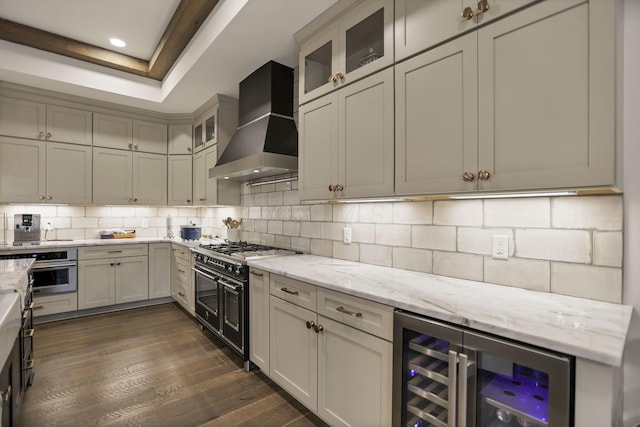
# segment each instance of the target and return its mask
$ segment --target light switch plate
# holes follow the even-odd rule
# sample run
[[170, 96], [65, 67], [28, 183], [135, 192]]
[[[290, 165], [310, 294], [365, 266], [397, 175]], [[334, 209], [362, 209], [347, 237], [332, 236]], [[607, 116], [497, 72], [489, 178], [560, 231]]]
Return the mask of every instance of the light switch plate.
[[348, 227], [345, 227], [343, 230], [343, 242], [349, 244], [352, 242], [352, 229]]
[[496, 259], [500, 259], [507, 260], [509, 256], [509, 237], [505, 235], [493, 235], [492, 258]]

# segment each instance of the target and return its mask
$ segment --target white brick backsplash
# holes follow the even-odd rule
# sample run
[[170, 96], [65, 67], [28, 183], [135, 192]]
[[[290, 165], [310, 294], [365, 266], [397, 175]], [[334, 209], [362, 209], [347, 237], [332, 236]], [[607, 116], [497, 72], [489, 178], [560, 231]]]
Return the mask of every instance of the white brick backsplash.
[[348, 224], [346, 225], [352, 229], [352, 241], [359, 243], [375, 243], [376, 233], [376, 224]]
[[505, 235], [509, 237], [509, 256], [513, 256], [514, 252], [514, 244], [513, 231], [510, 229], [506, 229], [488, 228], [490, 229], [467, 227], [457, 227], [457, 249], [459, 252], [491, 255], [494, 235]]
[[332, 257], [333, 253], [333, 242], [329, 240], [317, 239], [311, 239], [310, 246], [310, 250], [311, 254], [315, 255], [328, 257]]
[[289, 206], [279, 206], [275, 208], [275, 215], [274, 219], [281, 220], [290, 220], [292, 216], [291, 207]]
[[98, 228], [98, 218], [82, 217], [74, 217], [76, 218], [71, 218], [71, 228]]
[[360, 244], [360, 262], [368, 264], [378, 265], [382, 266], [391, 267], [392, 265], [392, 248], [388, 246], [374, 245], [364, 244]]
[[263, 193], [268, 193], [276, 191], [275, 183], [271, 183], [273, 184], [267, 184], [259, 186], [259, 191]]
[[[99, 217], [97, 218], [106, 217], [110, 217], [111, 215], [112, 208], [110, 207], [86, 207], [86, 216], [89, 217]], [[175, 217], [177, 213], [177, 209], [174, 209], [175, 212], [171, 215]]]
[[[176, 217], [178, 214], [178, 209], [174, 207], [164, 207], [162, 208], [158, 208], [158, 213], [157, 215], [162, 217], [166, 217], [169, 215], [173, 216], [171, 217]], [[93, 212], [90, 213], [90, 209], [94, 209], [93, 208], [91, 208], [87, 207], [87, 211], [86, 215], [89, 216], [104, 216]], [[95, 208], [95, 209], [99, 209], [100, 208]]]
[[266, 233], [268, 230], [268, 221], [266, 220], [254, 220], [254, 226], [255, 232], [262, 233]]
[[274, 246], [278, 247], [279, 248], [283, 248], [287, 249], [291, 247], [291, 236], [275, 235]]
[[591, 233], [587, 231], [577, 230], [528, 229], [530, 230], [516, 230], [515, 253], [517, 257], [545, 260], [570, 262], [579, 263], [591, 263]]
[[153, 207], [135, 207], [135, 216], [138, 217], [154, 217], [158, 216], [158, 209]]
[[426, 202], [406, 202], [394, 203], [392, 204], [393, 216], [393, 222], [397, 224], [433, 224], [433, 202], [428, 201]]
[[121, 228], [125, 225], [124, 224], [123, 218], [109, 217], [102, 217], [104, 218], [99, 218], [98, 225], [99, 228]]
[[143, 226], [143, 218], [131, 217], [126, 217], [128, 218], [124, 218], [123, 226], [126, 228], [138, 228]]
[[483, 226], [483, 204], [482, 200], [455, 200], [453, 201], [438, 201], [434, 202], [433, 223], [439, 225], [477, 226]]
[[254, 194], [254, 205], [257, 206], [267, 206], [268, 204], [268, 194], [266, 193], [257, 193], [259, 194]]
[[292, 237], [291, 240], [291, 248], [295, 250], [304, 252], [305, 253], [309, 253], [311, 252], [310, 245], [311, 240], [307, 238], [296, 237]]
[[546, 197], [537, 197], [533, 198], [505, 199], [484, 200], [484, 225], [488, 227], [507, 227], [530, 228], [550, 228], [550, 199]]
[[621, 269], [615, 268], [563, 263], [552, 263], [551, 270], [551, 292], [585, 298], [615, 303], [621, 303], [622, 297], [622, 273]]
[[552, 227], [557, 228], [589, 229], [622, 231], [623, 211], [623, 196], [619, 195], [612, 196], [596, 196], [562, 197], [554, 198], [552, 202]]
[[[178, 207], [178, 212], [177, 216], [180, 217], [185, 217], [190, 219], [194, 219], [198, 217], [198, 213], [199, 209], [198, 208], [190, 207], [180, 207], [179, 209]], [[115, 216], [114, 212], [111, 214]]]
[[289, 181], [285, 182], [275, 183], [275, 191], [281, 191], [286, 192], [290, 190], [291, 190], [291, 182]]
[[267, 229], [269, 234], [274, 234], [281, 235], [283, 231], [283, 222], [281, 221], [276, 220], [272, 221], [268, 221], [268, 225]]
[[249, 218], [254, 219], [259, 219], [263, 218], [261, 216], [262, 208], [260, 207], [250, 207], [249, 210]]
[[[157, 237], [159, 236], [158, 231], [158, 229], [154, 227], [155, 228], [150, 228], [144, 229], [142, 228], [136, 229], [136, 237]], [[161, 235], [164, 235], [164, 229], [162, 233]]]
[[275, 246], [275, 236], [270, 234], [261, 234], [260, 237], [260, 241], [259, 243], [263, 245]]
[[310, 206], [306, 205], [301, 205], [303, 206], [292, 206], [292, 218], [290, 219], [297, 221], [310, 221], [311, 217], [310, 212]]
[[374, 223], [378, 224], [383, 223], [391, 223], [393, 220], [393, 208], [391, 203], [364, 203], [360, 205], [360, 222], [367, 223]]
[[[166, 230], [166, 226], [167, 218], [165, 217], [151, 217], [153, 218], [148, 218], [150, 228], [151, 227], [161, 227]], [[97, 222], [97, 218], [92, 218], [96, 220], [96, 225], [90, 227], [97, 227]], [[90, 219], [90, 218], [86, 218], [86, 219]]]
[[508, 260], [496, 260], [489, 257], [484, 257], [484, 281], [486, 282], [539, 291], [550, 292], [550, 261], [527, 260], [516, 258], [511, 258]]
[[301, 222], [301, 229], [300, 234], [302, 237], [315, 238], [320, 238], [322, 234], [322, 223], [316, 222]]
[[135, 213], [136, 207], [132, 206], [113, 206], [111, 209], [111, 216], [116, 217], [131, 217], [135, 216]]
[[270, 192], [272, 193], [268, 193], [268, 205], [282, 205], [283, 203], [283, 196], [282, 192]]
[[412, 235], [411, 237], [412, 247], [448, 251], [456, 251], [456, 227], [440, 226], [426, 225], [424, 226], [418, 225], [416, 226], [412, 226]]
[[85, 229], [61, 229], [56, 231], [56, 237], [54, 238], [61, 239], [66, 239], [79, 240], [87, 238], [97, 238], [97, 234], [95, 237], [85, 237]]
[[44, 226], [49, 222], [52, 224], [53, 228], [58, 229], [67, 229], [72, 228], [71, 222], [71, 218], [69, 217], [56, 217], [52, 218], [40, 219], [45, 223], [41, 223], [41, 229], [44, 229]]
[[275, 219], [275, 213], [276, 211], [274, 206], [269, 206], [265, 207], [262, 207], [261, 212], [261, 219], [272, 220], [270, 219]]
[[300, 203], [300, 199], [298, 191], [287, 191], [283, 193], [283, 204], [286, 205], [299, 205]]
[[254, 197], [254, 196], [250, 194], [246, 194], [241, 196], [241, 201], [242, 205], [248, 207], [255, 206]]
[[38, 214], [44, 217], [55, 217], [57, 214], [57, 206], [37, 205], [27, 205], [25, 210], [19, 211], [15, 213], [23, 213]]
[[[59, 217], [63, 216], [72, 217], [85, 217], [85, 207], [63, 206], [57, 206], [56, 215]], [[0, 213], [2, 210], [0, 206]]]
[[375, 230], [376, 234], [376, 244], [394, 246], [404, 246], [406, 247], [411, 245], [411, 225], [381, 224], [376, 224]]
[[433, 273], [439, 275], [447, 276], [478, 281], [482, 281], [483, 277], [483, 256], [479, 255], [435, 251], [433, 254]]
[[340, 223], [336, 223], [323, 222], [321, 225], [321, 238], [330, 240], [343, 241], [343, 234], [344, 224]]
[[344, 222], [351, 223], [359, 221], [360, 205], [358, 204], [337, 204], [333, 206], [333, 221], [338, 222]]
[[352, 261], [359, 261], [359, 244], [345, 244], [341, 242], [333, 241], [333, 257], [338, 259], [342, 259]]
[[300, 235], [301, 227], [300, 222], [294, 221], [286, 221], [284, 222], [283, 223], [283, 234], [289, 236], [298, 236]]
[[594, 231], [594, 257], [593, 264], [597, 265], [615, 267], [622, 267], [623, 243], [623, 239], [622, 232], [604, 232]]
[[333, 217], [333, 206], [326, 204], [324, 205], [310, 205], [310, 215], [311, 221], [332, 221]]
[[423, 249], [414, 249], [410, 248], [394, 247], [393, 250], [393, 267], [403, 269], [428, 273], [431, 273], [433, 269], [432, 261], [433, 255], [432, 251]]

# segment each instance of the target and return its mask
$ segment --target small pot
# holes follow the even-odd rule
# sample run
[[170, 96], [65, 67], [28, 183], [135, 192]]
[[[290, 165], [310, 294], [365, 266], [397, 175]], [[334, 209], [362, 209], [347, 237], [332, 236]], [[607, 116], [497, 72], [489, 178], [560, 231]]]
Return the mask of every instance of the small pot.
[[201, 240], [201, 227], [194, 225], [180, 225], [180, 238], [184, 240]]

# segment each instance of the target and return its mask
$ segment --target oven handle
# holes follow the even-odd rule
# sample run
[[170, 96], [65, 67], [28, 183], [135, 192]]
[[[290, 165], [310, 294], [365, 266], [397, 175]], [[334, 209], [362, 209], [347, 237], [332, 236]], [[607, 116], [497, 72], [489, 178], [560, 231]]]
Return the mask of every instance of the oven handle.
[[34, 265], [32, 269], [35, 270], [48, 270], [61, 268], [68, 267], [76, 267], [78, 263], [74, 262], [70, 262], [68, 263], [54, 263], [40, 264], [38, 263]]
[[217, 281], [221, 278], [219, 277], [215, 277], [208, 274], [207, 274], [201, 270], [200, 269], [192, 268], [192, 271], [203, 276], [212, 280]]
[[235, 286], [231, 284], [225, 282], [221, 280], [219, 280], [218, 283], [222, 284], [226, 289], [227, 290], [232, 293], [236, 296], [239, 295], [239, 292], [242, 288], [242, 286]]

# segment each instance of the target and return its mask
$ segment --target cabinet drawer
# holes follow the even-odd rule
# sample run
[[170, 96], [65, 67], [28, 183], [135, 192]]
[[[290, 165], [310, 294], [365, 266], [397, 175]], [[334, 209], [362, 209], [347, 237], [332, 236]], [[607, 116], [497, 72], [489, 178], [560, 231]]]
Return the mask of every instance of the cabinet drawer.
[[187, 295], [188, 290], [183, 286], [181, 285], [183, 284], [178, 283], [175, 288], [175, 289], [172, 293], [172, 297], [186, 308], [188, 308], [189, 305]]
[[131, 245], [113, 245], [105, 246], [83, 247], [79, 248], [78, 253], [78, 259], [80, 260], [118, 257], [139, 256], [144, 256], [148, 255], [148, 244], [133, 244]]
[[315, 312], [316, 308], [317, 295], [315, 286], [299, 281], [274, 274], [270, 274], [270, 294]]
[[186, 285], [190, 283], [190, 278], [193, 273], [190, 268], [189, 263], [181, 260], [177, 260], [176, 264], [176, 268], [175, 275], [177, 280], [183, 284]]
[[176, 259], [185, 261], [188, 264], [192, 255], [192, 253], [185, 247], [181, 245], [173, 244], [172, 246], [172, 250], [176, 258]]
[[34, 305], [33, 314], [35, 317], [66, 312], [78, 310], [78, 301], [76, 292], [72, 292], [68, 293], [62, 293], [50, 295], [34, 297]]
[[317, 294], [317, 313], [324, 316], [364, 331], [389, 341], [393, 340], [393, 308], [385, 305], [326, 289], [319, 288]]

